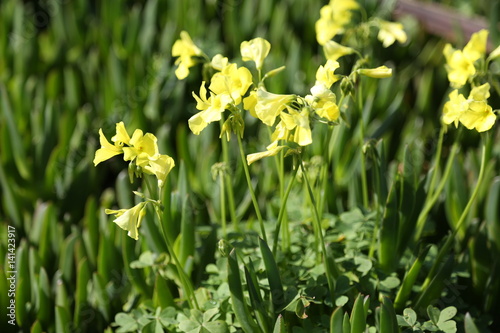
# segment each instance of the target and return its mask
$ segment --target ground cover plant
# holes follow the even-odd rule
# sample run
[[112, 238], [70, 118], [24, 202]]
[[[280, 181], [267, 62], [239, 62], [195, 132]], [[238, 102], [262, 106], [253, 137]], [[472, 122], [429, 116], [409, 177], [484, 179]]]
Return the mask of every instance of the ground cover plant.
[[[230, 1], [130, 2], [53, 1], [25, 3], [10, 1], [1, 4], [0, 60], [2, 228], [0, 284], [3, 331], [60, 332], [452, 332], [494, 332], [498, 329], [500, 193], [497, 110], [500, 88], [498, 81], [500, 51], [496, 29], [482, 29], [453, 43], [424, 33], [410, 16], [397, 23], [391, 16], [395, 3], [356, 0], [235, 2]], [[484, 14], [484, 3], [462, 8]]]

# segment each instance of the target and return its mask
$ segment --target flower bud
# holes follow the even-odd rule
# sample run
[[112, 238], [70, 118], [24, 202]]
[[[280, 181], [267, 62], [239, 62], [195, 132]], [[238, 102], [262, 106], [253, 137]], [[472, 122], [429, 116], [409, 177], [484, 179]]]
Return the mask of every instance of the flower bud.
[[356, 72], [361, 75], [363, 75], [374, 78], [387, 78], [392, 76], [392, 69], [385, 66], [381, 66], [373, 69], [365, 69], [367, 68], [358, 69]]

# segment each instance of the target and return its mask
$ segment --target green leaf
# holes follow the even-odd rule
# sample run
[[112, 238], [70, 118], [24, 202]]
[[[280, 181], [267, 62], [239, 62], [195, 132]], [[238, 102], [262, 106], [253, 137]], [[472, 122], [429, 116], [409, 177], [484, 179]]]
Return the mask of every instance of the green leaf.
[[268, 279], [271, 291], [271, 296], [275, 312], [279, 312], [282, 310], [285, 303], [285, 295], [282, 284], [279, 271], [273, 255], [267, 244], [263, 239], [259, 238], [259, 245], [266, 270], [266, 275]]
[[398, 182], [395, 182], [390, 190], [384, 211], [384, 215], [381, 224], [379, 234], [379, 249], [378, 254], [379, 260], [379, 264], [382, 270], [387, 273], [392, 272], [398, 260], [398, 256], [395, 250], [397, 247], [398, 225], [399, 219], [397, 187]]
[[230, 291], [233, 308], [235, 314], [243, 330], [248, 333], [253, 332], [257, 332], [257, 326], [251, 315], [243, 295], [243, 288], [242, 286], [237, 257], [235, 248], [230, 253], [228, 260], [228, 283]]
[[283, 316], [280, 314], [277, 319], [273, 330], [273, 333], [287, 333], [284, 321]]
[[175, 306], [174, 299], [166, 280], [160, 275], [162, 274], [157, 274], [155, 278], [155, 284], [153, 294], [153, 305], [164, 309], [166, 308]]
[[75, 327], [79, 327], [84, 306], [87, 304], [87, 286], [90, 279], [90, 270], [87, 259], [83, 258], [79, 263], [77, 273], [77, 282], [75, 296], [75, 307], [73, 319]]
[[63, 308], [59, 306], [56, 306], [56, 319], [55, 317], [56, 323], [56, 333], [70, 333], [71, 331], [71, 327], [73, 327], [70, 319], [70, 315], [67, 309]]
[[28, 166], [28, 161], [23, 144], [21, 135], [18, 128], [16, 124], [15, 117], [9, 101], [8, 95], [5, 87], [3, 83], [0, 86], [1, 105], [9, 133], [9, 141], [12, 147], [12, 151], [17, 170], [21, 176], [26, 180], [30, 180], [31, 176], [31, 173]]
[[118, 313], [115, 317], [115, 322], [120, 328], [118, 329], [122, 332], [132, 332], [138, 330], [139, 327], [137, 322], [135, 318], [132, 316], [128, 314], [124, 313]]
[[411, 293], [413, 287], [417, 280], [421, 268], [426, 256], [432, 246], [428, 245], [421, 250], [418, 256], [415, 260], [410, 269], [406, 271], [403, 281], [399, 290], [396, 296], [394, 304], [395, 309], [399, 311], [403, 308]]
[[480, 333], [479, 329], [478, 329], [473, 320], [469, 312], [468, 311], [465, 315], [464, 322], [465, 329], [465, 333]]
[[332, 314], [330, 320], [330, 333], [332, 333], [343, 332], [343, 328], [344, 312], [342, 308], [343, 307], [337, 307]]
[[351, 327], [351, 333], [362, 333], [365, 331], [366, 325], [366, 316], [363, 303], [363, 295], [359, 294], [354, 303], [353, 309], [351, 315], [350, 321]]
[[440, 311], [438, 323], [447, 321], [454, 317], [457, 313], [457, 309], [453, 306], [450, 306]]

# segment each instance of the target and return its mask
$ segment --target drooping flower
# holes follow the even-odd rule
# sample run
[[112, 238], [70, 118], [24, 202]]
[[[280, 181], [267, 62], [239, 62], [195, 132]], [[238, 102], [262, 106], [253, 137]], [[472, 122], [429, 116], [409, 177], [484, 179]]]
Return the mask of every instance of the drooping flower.
[[324, 45], [335, 36], [338, 34], [343, 33], [345, 27], [351, 20], [352, 15], [351, 10], [359, 8], [359, 4], [353, 0], [330, 0], [329, 4], [322, 7], [320, 11], [320, 19], [316, 22], [315, 27], [317, 40], [320, 45]]
[[116, 210], [106, 209], [105, 212], [107, 214], [115, 214], [116, 219], [113, 222], [117, 224], [121, 228], [129, 232], [126, 234], [137, 241], [139, 236], [138, 230], [146, 212], [145, 208], [147, 202], [142, 202], [129, 209], [122, 209]]
[[181, 31], [180, 35], [181, 39], [176, 40], [172, 48], [172, 57], [178, 57], [175, 62], [178, 67], [175, 72], [176, 75], [179, 80], [185, 79], [189, 74], [189, 68], [195, 65], [196, 63], [193, 57], [203, 55], [202, 51], [194, 44], [189, 34], [185, 31]]
[[464, 48], [463, 51], [454, 49], [450, 44], [446, 44], [443, 50], [443, 53], [446, 59], [446, 63], [445, 67], [448, 73], [448, 78], [452, 87], [455, 88], [459, 88], [465, 84], [470, 78], [476, 74], [476, 69], [474, 65], [475, 61], [483, 57], [486, 51], [486, 47], [488, 34], [488, 30], [482, 30], [471, 35], [471, 39]]
[[163, 187], [165, 181], [167, 176], [175, 165], [174, 159], [167, 155], [159, 155], [149, 159], [149, 164], [144, 167], [144, 171], [151, 174], [155, 175], [158, 181], [158, 187]]
[[339, 78], [338, 76], [334, 74], [334, 71], [340, 66], [338, 62], [334, 60], [327, 60], [326, 64], [324, 66], [320, 65], [316, 73], [316, 84], [321, 83], [327, 87], [329, 89]]
[[401, 23], [397, 22], [390, 22], [382, 20], [379, 20], [379, 28], [378, 39], [382, 42], [382, 46], [386, 48], [393, 44], [396, 40], [400, 43], [405, 43], [407, 39], [407, 36], [405, 32]]
[[280, 146], [274, 145], [276, 146], [270, 147], [268, 146], [266, 151], [256, 153], [248, 154], [246, 158], [247, 160], [247, 164], [249, 165], [263, 158], [277, 155], [286, 146]]
[[329, 121], [335, 121], [339, 119], [340, 113], [339, 107], [336, 103], [336, 97], [334, 93], [323, 84], [317, 81], [316, 85], [311, 88], [311, 95], [307, 95], [305, 99], [314, 109], [317, 114], [321, 117]]
[[251, 40], [242, 42], [240, 46], [240, 50], [242, 57], [243, 61], [254, 61], [257, 69], [259, 70], [262, 69], [264, 59], [266, 58], [270, 51], [271, 45], [268, 41], [262, 38], [258, 37]]
[[374, 78], [387, 78], [392, 76], [392, 69], [385, 66], [379, 66], [379, 67], [371, 69], [365, 68], [358, 69], [357, 72], [361, 75], [362, 75]]

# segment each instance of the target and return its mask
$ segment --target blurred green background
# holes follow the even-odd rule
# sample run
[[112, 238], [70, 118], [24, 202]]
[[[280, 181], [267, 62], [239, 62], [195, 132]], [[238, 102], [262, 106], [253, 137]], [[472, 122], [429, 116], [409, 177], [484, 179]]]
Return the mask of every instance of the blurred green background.
[[[214, 184], [209, 171], [220, 155], [216, 130], [208, 128], [201, 141], [188, 134], [187, 119], [196, 112], [191, 92], [198, 91], [201, 80], [201, 68], [193, 68], [188, 80], [177, 81], [170, 48], [182, 29], [188, 31], [197, 45], [211, 56], [220, 52], [231, 59], [239, 56], [239, 43], [260, 36], [270, 41], [272, 49], [266, 64], [268, 69], [285, 65], [287, 69], [278, 78], [269, 81], [268, 90], [278, 93], [307, 93], [318, 66], [324, 62], [322, 51], [315, 39], [314, 25], [324, 1], [287, 0], [283, 1], [207, 0], [165, 1], [102, 1], [68, 0], [25, 1], [7, 0], [0, 3], [0, 176], [1, 187], [0, 228], [0, 308], [5, 309], [8, 303], [5, 269], [7, 224], [16, 227], [17, 288], [16, 299], [18, 324], [27, 331], [31, 327], [52, 331], [103, 331], [112, 321], [116, 313], [131, 308], [137, 300], [137, 289], [147, 294], [152, 292], [147, 280], [140, 284], [140, 273], [127, 267], [146, 247], [139, 242], [134, 243], [103, 214], [104, 207], [129, 207], [133, 202], [124, 164], [116, 159], [95, 168], [92, 162], [98, 143], [99, 127], [109, 138], [117, 122], [124, 121], [129, 129], [139, 128], [158, 137], [161, 152], [171, 155], [181, 167], [174, 169], [171, 187], [177, 189], [186, 180], [200, 205], [211, 197]], [[423, 159], [431, 157], [437, 135], [441, 106], [448, 87], [441, 52], [444, 41], [421, 30], [413, 19], [405, 19], [409, 40], [406, 45], [384, 49], [375, 46], [373, 56], [379, 64], [387, 62], [397, 69], [395, 79], [383, 81], [375, 88], [368, 137], [389, 140], [388, 160], [397, 159], [408, 141], [420, 147]], [[467, 14], [479, 14], [496, 23], [498, 12], [496, 1], [441, 1]], [[359, 1], [368, 13], [378, 10], [388, 18], [394, 1], [381, 5], [376, 1]], [[250, 147], [262, 147], [257, 126], [250, 124], [245, 139]], [[477, 149], [478, 137], [468, 133], [464, 142], [464, 152]], [[162, 250], [160, 244], [146, 223], [145, 239], [151, 242], [149, 248]], [[201, 225], [209, 225], [207, 209], [201, 207], [195, 221]], [[348, 180], [337, 193], [346, 201]], [[348, 178], [349, 166], [347, 162], [337, 174]], [[498, 173], [498, 163], [490, 167], [490, 176]], [[498, 146], [491, 156], [498, 159]], [[3, 317], [0, 327], [7, 327]], [[174, 209], [173, 218], [180, 213]]]

